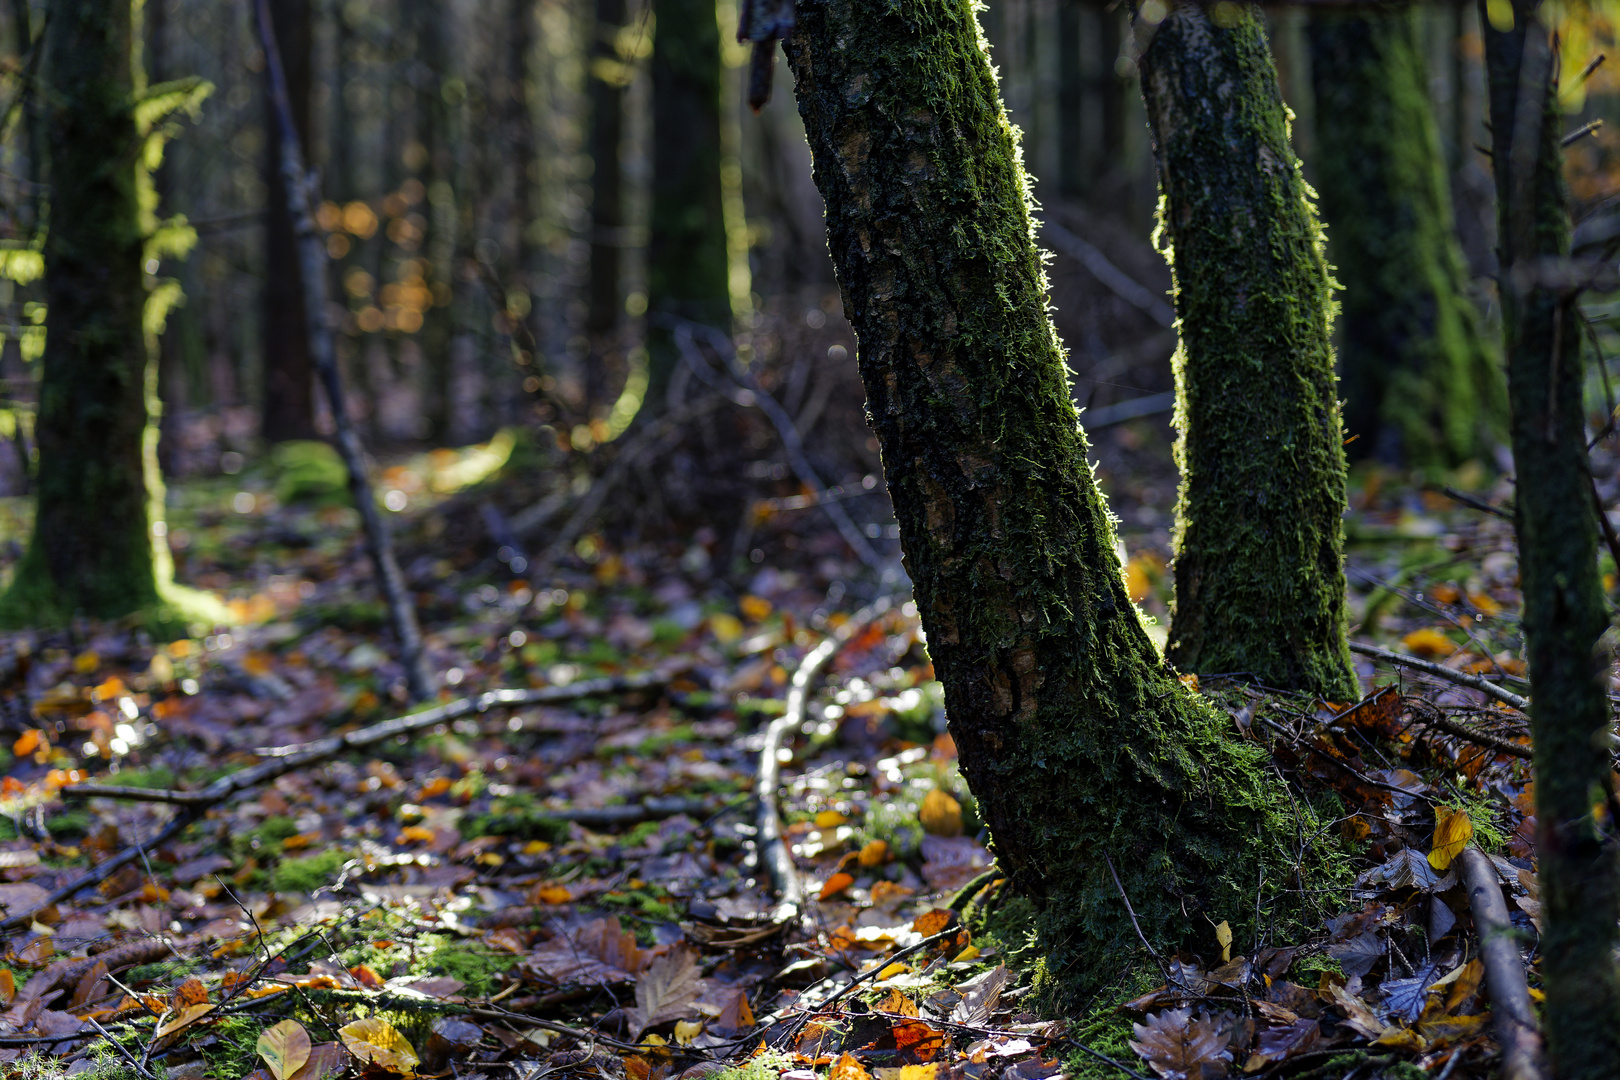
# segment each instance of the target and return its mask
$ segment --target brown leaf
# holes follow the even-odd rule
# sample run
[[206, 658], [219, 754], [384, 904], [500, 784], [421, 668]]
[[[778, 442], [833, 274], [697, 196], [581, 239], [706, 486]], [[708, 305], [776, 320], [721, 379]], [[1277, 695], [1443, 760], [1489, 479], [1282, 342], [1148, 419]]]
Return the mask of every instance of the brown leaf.
[[69, 1003], [69, 1010], [80, 1008], [89, 1002], [97, 999], [104, 993], [105, 982], [108, 972], [104, 961], [98, 959], [80, 978]]
[[963, 834], [964, 828], [961, 805], [950, 794], [936, 788], [927, 794], [919, 810], [919, 819], [926, 834], [943, 837], [958, 837]]
[[592, 984], [627, 982], [646, 967], [651, 958], [639, 948], [633, 935], [622, 931], [617, 916], [593, 921], [580, 927], [570, 935], [558, 935], [535, 949], [523, 963], [525, 972], [552, 982]]
[[1367, 1038], [1376, 1039], [1384, 1032], [1385, 1025], [1365, 1002], [1346, 991], [1344, 987], [1335, 985], [1330, 990], [1333, 1002], [1346, 1017], [1350, 1027]]
[[960, 985], [957, 989], [964, 997], [953, 1007], [950, 1018], [953, 1022], [976, 1026], [985, 1024], [996, 1008], [1010, 975], [1007, 966], [1003, 964]]
[[844, 1052], [833, 1065], [827, 1080], [871, 1080], [871, 1076], [858, 1060], [851, 1054]]
[[175, 987], [173, 992], [172, 1007], [178, 1011], [188, 1006], [206, 1003], [209, 1001], [209, 993], [204, 983], [198, 978], [192, 977], [186, 979]]
[[1218, 1023], [1205, 1013], [1194, 1017], [1187, 1008], [1148, 1015], [1145, 1024], [1133, 1024], [1135, 1037], [1129, 1044], [1164, 1080], [1199, 1080], [1225, 1076], [1231, 1055], [1227, 1046], [1228, 1038]]
[[1308, 1051], [1316, 1046], [1320, 1038], [1320, 1027], [1315, 1019], [1297, 1019], [1286, 1026], [1268, 1028], [1260, 1033], [1258, 1049], [1244, 1065], [1244, 1072], [1251, 1072], [1267, 1064], [1283, 1061]]
[[918, 1019], [907, 1019], [896, 1024], [890, 1033], [898, 1050], [904, 1053], [909, 1053], [920, 1062], [932, 1061], [947, 1044], [948, 1038], [945, 1033]]
[[636, 993], [637, 1008], [643, 1019], [643, 1027], [651, 1027], [668, 1021], [687, 1018], [692, 1013], [691, 1006], [700, 988], [696, 952], [689, 947], [681, 946], [658, 958], [637, 980]]
[[344, 1068], [347, 1062], [347, 1056], [342, 1046], [334, 1041], [315, 1045], [311, 1049], [307, 1062], [295, 1073], [290, 1076], [287, 1080], [319, 1080]]

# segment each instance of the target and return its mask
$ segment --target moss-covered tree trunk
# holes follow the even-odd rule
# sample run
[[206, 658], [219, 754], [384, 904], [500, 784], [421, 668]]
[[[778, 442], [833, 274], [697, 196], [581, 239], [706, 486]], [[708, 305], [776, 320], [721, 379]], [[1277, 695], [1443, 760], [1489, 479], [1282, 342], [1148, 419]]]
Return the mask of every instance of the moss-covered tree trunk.
[[1180, 344], [1175, 358], [1177, 458], [1183, 476], [1177, 510], [1175, 601], [1168, 656], [1185, 671], [1236, 675], [1267, 685], [1347, 700], [1358, 693], [1347, 649], [1341, 518], [1345, 505], [1345, 470], [1330, 337], [1333, 302], [1321, 233], [1289, 141], [1288, 119], [1258, 10], [1251, 5], [1214, 5], [1175, 0], [1139, 60], [1161, 191], [1157, 240], [1172, 268]]
[[[266, 186], [265, 277], [262, 299], [263, 398], [261, 432], [269, 442], [315, 438], [314, 377], [309, 351], [305, 309], [298, 277], [295, 227], [288, 214], [286, 193], [277, 154], [280, 144], [279, 121], [267, 105], [266, 126], [268, 133], [262, 171]], [[305, 145], [309, 143], [311, 112], [311, 80], [313, 41], [309, 0], [272, 0], [271, 11], [278, 41], [282, 43], [298, 136]]]
[[1323, 219], [1328, 227], [1328, 254], [1342, 287], [1338, 353], [1349, 455], [1428, 469], [1449, 468], [1486, 455], [1506, 416], [1505, 391], [1495, 358], [1479, 328], [1478, 312], [1467, 291], [1467, 269], [1455, 232], [1448, 179], [1430, 95], [1415, 6], [1398, 6], [1367, 11], [1313, 11], [1309, 27], [1316, 128], [1315, 174]]
[[715, 0], [653, 0], [655, 31], [651, 65], [653, 104], [653, 175], [647, 274], [648, 290], [649, 408], [662, 409], [670, 379], [679, 360], [670, 327], [671, 320], [686, 320], [729, 329], [731, 322], [727, 241], [723, 209], [721, 123], [722, 58]]
[[1592, 1080], [1613, 1076], [1620, 1057], [1620, 980], [1614, 959], [1620, 898], [1615, 849], [1593, 813], [1610, 782], [1607, 619], [1597, 561], [1597, 540], [1584, 440], [1582, 337], [1574, 295], [1557, 266], [1568, 256], [1571, 237], [1562, 172], [1561, 123], [1547, 27], [1536, 17], [1537, 3], [1514, 0], [1514, 28], [1497, 31], [1483, 10], [1494, 172], [1498, 192], [1500, 273], [1516, 484], [1515, 505], [1526, 646], [1532, 694], [1538, 865], [1543, 906], [1540, 970], [1545, 990], [1548, 1050], [1557, 1080]]
[[1111, 857], [1147, 933], [1158, 941], [1213, 945], [1209, 921], [1252, 919], [1258, 864], [1276, 858], [1283, 818], [1256, 751], [1228, 740], [1222, 720], [1161, 661], [1123, 587], [1111, 521], [1086, 462], [1086, 443], [1070, 398], [1061, 346], [1046, 312], [1046, 281], [1035, 245], [1027, 182], [969, 0], [826, 0], [802, 4], [788, 50], [846, 311], [857, 333], [859, 365], [917, 601], [964, 771], [990, 826], [998, 863], [1040, 908], [1038, 924], [1049, 972], [1064, 995], [1111, 980], [1139, 947], [1105, 857]]
[[118, 617], [159, 604], [143, 446], [148, 420], [147, 397], [148, 357], [142, 319], [147, 293], [143, 277], [143, 237], [137, 203], [137, 132], [133, 112], [132, 25], [130, 0], [51, 0], [45, 46], [48, 153], [51, 161], [50, 224], [44, 254], [48, 326], [36, 432], [38, 440], [37, 510], [31, 542], [0, 608], [7, 624], [59, 624], [75, 615]]

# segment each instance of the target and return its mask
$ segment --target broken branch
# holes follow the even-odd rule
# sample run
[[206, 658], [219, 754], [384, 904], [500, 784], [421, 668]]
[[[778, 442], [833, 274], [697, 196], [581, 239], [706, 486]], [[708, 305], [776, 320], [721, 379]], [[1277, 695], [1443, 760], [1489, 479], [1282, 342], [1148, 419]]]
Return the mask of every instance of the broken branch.
[[1498, 701], [1522, 712], [1528, 711], [1529, 700], [1475, 675], [1457, 671], [1413, 656], [1397, 653], [1368, 644], [1353, 641], [1349, 643], [1350, 651], [1375, 659], [1426, 673], [1462, 686], [1477, 690]]

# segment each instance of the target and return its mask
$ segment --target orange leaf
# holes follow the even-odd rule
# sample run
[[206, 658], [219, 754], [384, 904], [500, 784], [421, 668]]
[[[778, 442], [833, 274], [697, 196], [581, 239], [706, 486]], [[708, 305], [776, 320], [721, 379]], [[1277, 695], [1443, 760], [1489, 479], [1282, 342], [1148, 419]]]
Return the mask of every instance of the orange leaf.
[[43, 739], [41, 732], [37, 729], [29, 729], [14, 741], [12, 750], [15, 756], [22, 757], [32, 754], [38, 749]]
[[871, 1075], [852, 1054], [846, 1052], [842, 1054], [834, 1064], [826, 1080], [872, 1080]]
[[964, 829], [961, 807], [957, 800], [942, 790], [936, 789], [928, 793], [919, 809], [919, 817], [924, 831], [932, 835], [946, 837], [962, 836]]
[[403, 828], [396, 839], [396, 843], [418, 842], [423, 843], [431, 843], [435, 838], [434, 830], [418, 825], [413, 825]]
[[838, 895], [842, 893], [854, 884], [854, 878], [851, 874], [844, 872], [839, 872], [832, 875], [827, 881], [819, 893], [819, 899], [825, 900]]
[[559, 905], [567, 903], [571, 900], [570, 890], [564, 886], [558, 885], [552, 885], [541, 888], [535, 895], [539, 903], [549, 905]]

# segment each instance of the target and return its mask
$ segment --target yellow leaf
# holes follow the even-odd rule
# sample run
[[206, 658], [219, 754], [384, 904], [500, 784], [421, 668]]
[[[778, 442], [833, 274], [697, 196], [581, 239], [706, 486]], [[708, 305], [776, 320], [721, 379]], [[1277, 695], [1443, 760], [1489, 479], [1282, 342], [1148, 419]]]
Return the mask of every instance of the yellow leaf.
[[674, 1029], [674, 1039], [677, 1044], [683, 1046], [690, 1046], [695, 1038], [702, 1032], [704, 1026], [702, 1021], [678, 1021]]
[[29, 729], [13, 742], [13, 752], [16, 757], [24, 757], [33, 753], [41, 744], [43, 740], [41, 732], [36, 729]]
[[558, 905], [568, 903], [571, 899], [571, 893], [566, 887], [559, 885], [545, 886], [537, 892], [536, 897], [540, 903], [548, 905]]
[[0, 1005], [9, 1005], [15, 997], [16, 990], [15, 981], [12, 971], [8, 968], [0, 968]]
[[300, 1069], [309, 1060], [312, 1044], [306, 1029], [296, 1021], [287, 1019], [261, 1032], [256, 1043], [256, 1052], [265, 1062], [266, 1066], [276, 1080], [285, 1080]]
[[969, 945], [953, 958], [953, 963], [962, 963], [969, 962], [977, 958], [980, 954], [979, 948], [973, 945]]
[[425, 843], [432, 842], [435, 838], [434, 830], [418, 825], [411, 825], [402, 829], [396, 841], [398, 843], [416, 842]]
[[1393, 1026], [1387, 1027], [1372, 1044], [1417, 1052], [1422, 1052], [1426, 1047], [1426, 1040], [1414, 1030]]
[[744, 595], [739, 602], [739, 608], [745, 618], [755, 622], [760, 621], [768, 617], [773, 609], [772, 604], [763, 598], [753, 595]]
[[172, 1014], [157, 1027], [155, 1034], [159, 1038], [178, 1033], [191, 1026], [215, 1009], [215, 1004], [206, 1002], [184, 1006]]
[[1441, 630], [1433, 628], [1421, 628], [1403, 636], [1402, 643], [1407, 650], [1420, 656], [1434, 657], [1451, 655], [1458, 650], [1456, 646]]
[[729, 644], [742, 636], [744, 629], [742, 622], [734, 616], [724, 613], [716, 613], [710, 617], [709, 622], [712, 633], [723, 644]]
[[935, 836], [953, 837], [962, 835], [964, 829], [960, 804], [952, 796], [936, 788], [926, 796], [919, 810], [919, 817], [924, 831]]
[[1215, 927], [1215, 937], [1222, 950], [1222, 963], [1230, 962], [1230, 949], [1233, 939], [1233, 935], [1228, 922], [1224, 920]]
[[550, 850], [552, 846], [549, 842], [539, 840], [531, 840], [526, 843], [522, 850], [523, 854], [528, 855], [533, 855], [542, 854]]
[[908, 973], [911, 969], [905, 964], [901, 962], [896, 962], [888, 965], [880, 971], [875, 981], [880, 982]]
[[874, 868], [882, 865], [887, 861], [889, 853], [889, 846], [884, 840], [873, 840], [862, 846], [858, 855], [859, 865], [866, 868]]
[[90, 650], [79, 654], [73, 660], [73, 669], [77, 674], [86, 675], [94, 673], [100, 666], [101, 660], [97, 652]]
[[827, 1080], [871, 1080], [871, 1076], [861, 1063], [851, 1054], [845, 1051], [833, 1065]]
[[825, 829], [834, 828], [846, 824], [848, 820], [843, 814], [833, 810], [825, 810], [815, 814], [814, 823], [818, 829]]
[[363, 1063], [370, 1063], [385, 1070], [404, 1075], [413, 1075], [419, 1059], [413, 1046], [387, 1021], [374, 1017], [354, 1021], [340, 1028], [338, 1033], [346, 1048]]
[[1445, 871], [1466, 846], [1473, 834], [1473, 826], [1466, 811], [1437, 807], [1433, 848], [1427, 857], [1429, 862], [1436, 870]]

